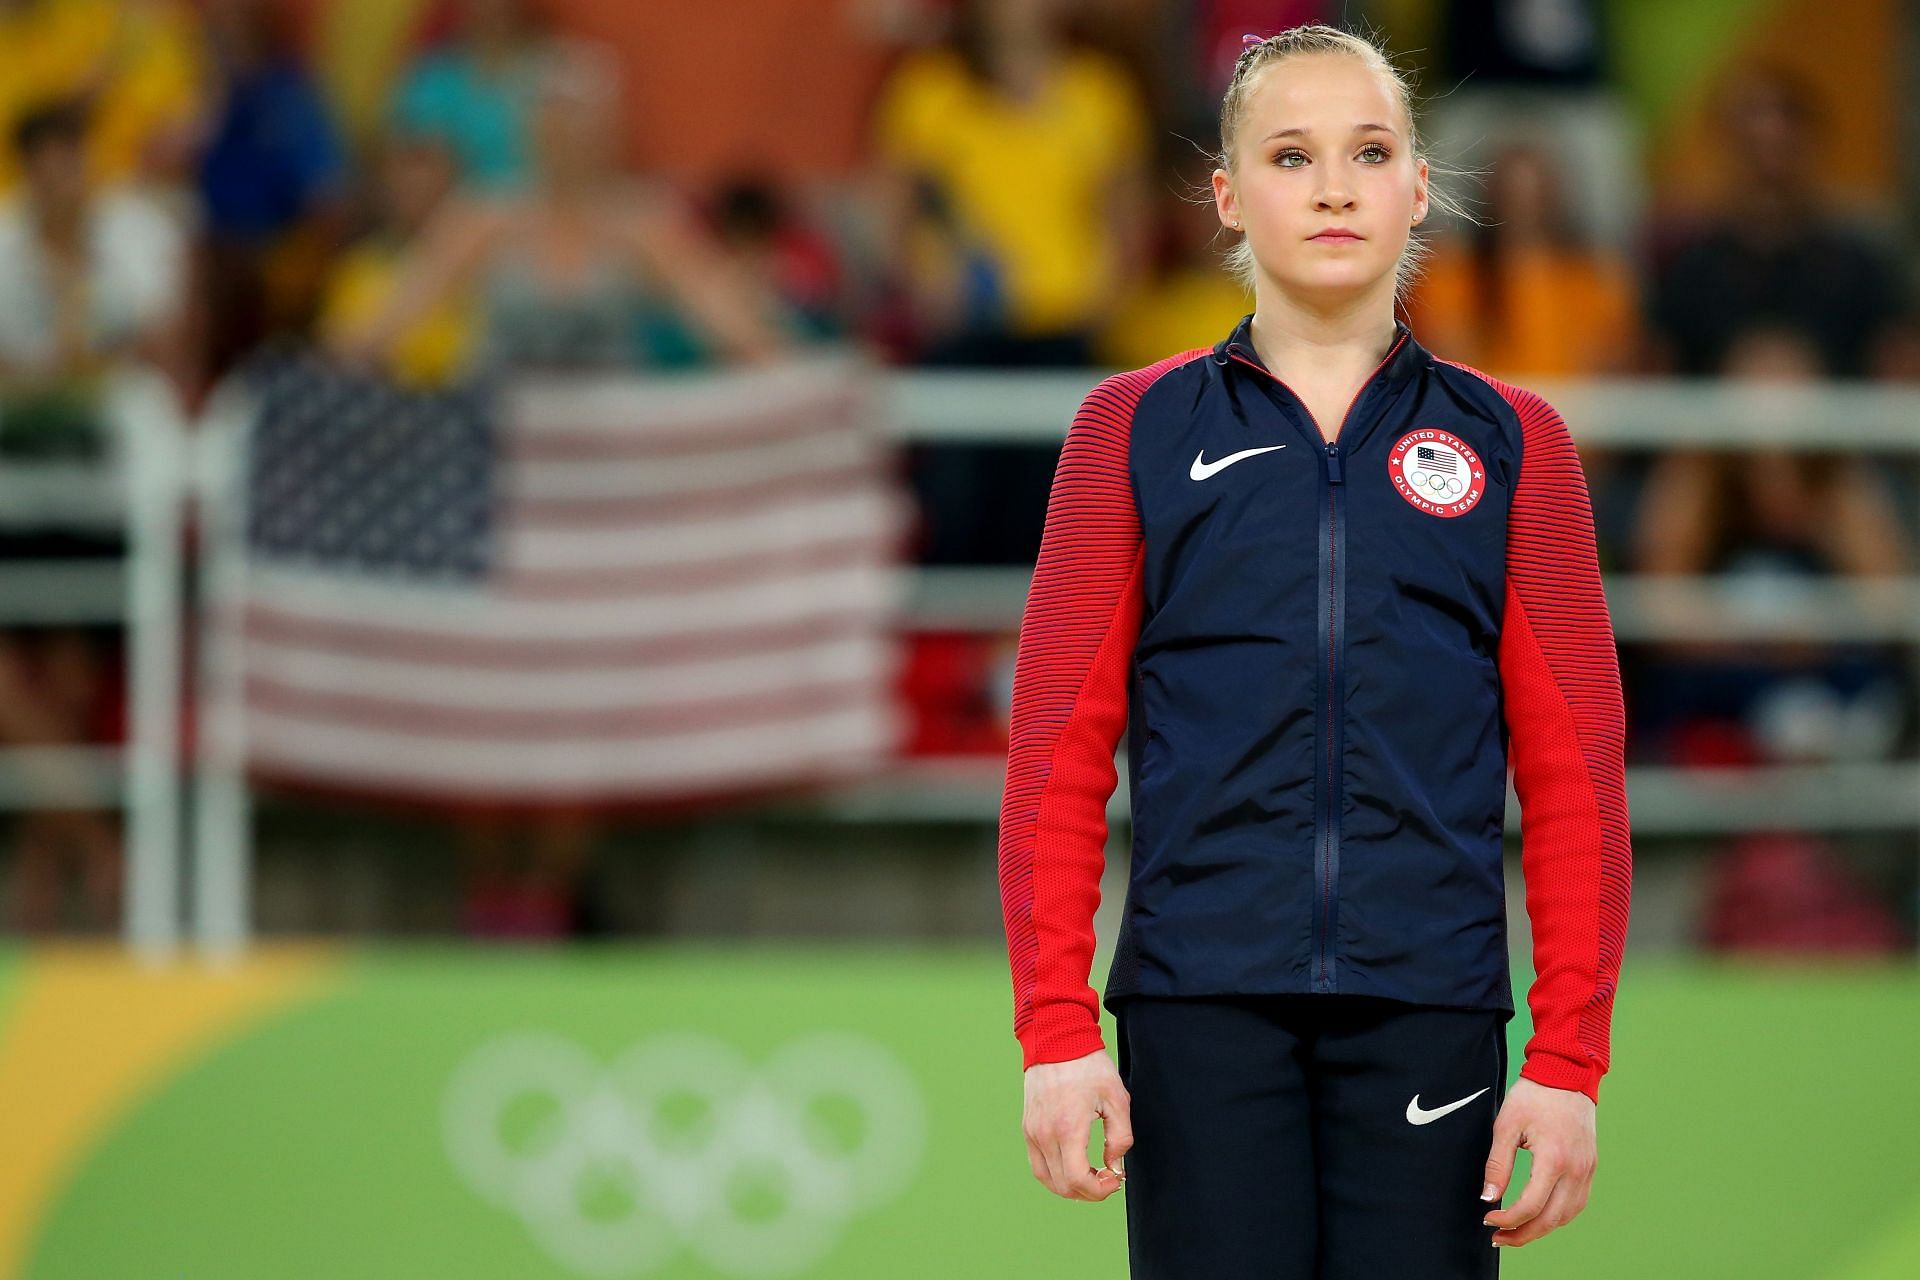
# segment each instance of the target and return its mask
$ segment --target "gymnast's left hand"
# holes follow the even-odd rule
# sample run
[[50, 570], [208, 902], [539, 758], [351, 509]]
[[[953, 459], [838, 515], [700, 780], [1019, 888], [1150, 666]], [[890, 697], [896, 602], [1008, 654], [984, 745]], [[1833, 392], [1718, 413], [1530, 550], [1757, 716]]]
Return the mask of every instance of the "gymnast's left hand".
[[1493, 1245], [1524, 1245], [1570, 1222], [1586, 1206], [1596, 1164], [1596, 1104], [1582, 1091], [1549, 1087], [1522, 1075], [1507, 1093], [1495, 1122], [1491, 1152], [1485, 1168], [1485, 1181], [1493, 1190], [1488, 1200], [1497, 1205], [1507, 1189], [1519, 1147], [1532, 1152], [1531, 1172], [1518, 1200], [1509, 1208], [1489, 1210], [1482, 1221], [1494, 1228]]

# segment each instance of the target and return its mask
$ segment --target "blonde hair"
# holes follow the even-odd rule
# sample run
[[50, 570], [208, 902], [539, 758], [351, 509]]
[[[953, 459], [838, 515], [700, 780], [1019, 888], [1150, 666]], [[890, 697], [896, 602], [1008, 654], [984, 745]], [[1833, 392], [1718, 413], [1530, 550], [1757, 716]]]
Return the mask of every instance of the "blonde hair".
[[[1430, 206], [1471, 222], [1473, 214], [1433, 177], [1437, 174], [1469, 176], [1470, 172], [1437, 165], [1424, 151], [1415, 116], [1415, 95], [1411, 77], [1396, 66], [1375, 39], [1321, 23], [1296, 25], [1243, 48], [1223, 95], [1220, 112], [1220, 151], [1212, 158], [1215, 165], [1234, 175], [1234, 146], [1257, 73], [1289, 57], [1308, 54], [1345, 54], [1356, 58], [1383, 77], [1407, 124], [1407, 145], [1414, 160], [1426, 159], [1429, 165], [1428, 198]], [[1431, 246], [1418, 226], [1409, 230], [1408, 242], [1396, 268], [1395, 302], [1401, 302], [1431, 255]], [[1257, 267], [1248, 239], [1242, 233], [1224, 256], [1225, 267], [1250, 294], [1254, 291]], [[1213, 199], [1210, 183], [1205, 196], [1210, 205]]]

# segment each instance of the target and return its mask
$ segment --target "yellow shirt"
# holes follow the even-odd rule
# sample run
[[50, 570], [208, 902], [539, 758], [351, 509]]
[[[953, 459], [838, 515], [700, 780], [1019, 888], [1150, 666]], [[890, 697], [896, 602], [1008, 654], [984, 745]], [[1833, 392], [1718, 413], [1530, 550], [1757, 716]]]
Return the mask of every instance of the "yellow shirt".
[[89, 167], [98, 182], [115, 183], [135, 177], [149, 140], [162, 130], [184, 128], [200, 108], [202, 80], [198, 34], [192, 12], [173, 0], [38, 0], [0, 13], [0, 192], [18, 181], [18, 164], [10, 143], [12, 126], [29, 111], [80, 94], [94, 93], [89, 144]]
[[1627, 265], [1605, 254], [1562, 251], [1546, 247], [1515, 248], [1504, 252], [1498, 274], [1502, 299], [1496, 309], [1481, 295], [1474, 261], [1456, 241], [1438, 243], [1409, 300], [1410, 317], [1425, 346], [1441, 354], [1499, 376], [1571, 377], [1614, 372], [1630, 353], [1636, 326], [1634, 285]]
[[877, 113], [876, 146], [883, 161], [933, 177], [949, 199], [962, 232], [992, 256], [1000, 269], [1015, 332], [1035, 334], [1087, 326], [1101, 318], [1093, 314], [1114, 253], [1104, 194], [1114, 176], [1142, 160], [1146, 146], [1146, 114], [1126, 71], [1106, 56], [1077, 51], [1063, 55], [1043, 90], [1030, 103], [1018, 103], [975, 82], [952, 51], [934, 48], [908, 55], [885, 86]]
[[[388, 356], [388, 371], [398, 382], [421, 389], [444, 385], [463, 372], [473, 347], [474, 327], [468, 299], [443, 299], [396, 340]], [[325, 289], [319, 317], [320, 332], [329, 336], [350, 332], [371, 320], [386, 301], [398, 276], [400, 255], [390, 248], [369, 242], [348, 250], [337, 263]]]
[[1137, 368], [1193, 348], [1213, 345], [1254, 308], [1254, 299], [1221, 267], [1186, 267], [1144, 287], [1123, 302], [1110, 321], [1097, 335], [1096, 354], [1101, 363], [1117, 368]]

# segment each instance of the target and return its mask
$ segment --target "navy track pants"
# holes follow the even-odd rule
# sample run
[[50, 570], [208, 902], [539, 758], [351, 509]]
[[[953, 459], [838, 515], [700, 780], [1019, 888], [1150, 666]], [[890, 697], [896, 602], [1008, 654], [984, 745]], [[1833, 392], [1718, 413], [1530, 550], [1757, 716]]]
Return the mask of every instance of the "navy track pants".
[[1131, 1280], [1464, 1280], [1498, 1276], [1498, 1253], [1481, 1218], [1497, 1205], [1479, 1200], [1494, 1120], [1505, 1093], [1508, 1059], [1505, 1012], [1453, 1009], [1341, 994], [1128, 998], [1116, 1008], [1117, 1067], [1130, 1096], [1134, 1144], [1125, 1157], [1128, 1244]]

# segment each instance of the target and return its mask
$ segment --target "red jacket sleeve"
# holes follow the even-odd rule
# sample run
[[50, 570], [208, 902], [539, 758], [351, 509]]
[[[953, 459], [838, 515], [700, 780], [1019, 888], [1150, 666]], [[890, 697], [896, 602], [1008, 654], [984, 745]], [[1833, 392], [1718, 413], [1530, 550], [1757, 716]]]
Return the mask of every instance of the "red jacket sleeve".
[[1624, 758], [1624, 713], [1615, 640], [1601, 583], [1589, 494], [1581, 465], [1565, 422], [1546, 400], [1531, 392], [1488, 378], [1518, 412], [1523, 434], [1520, 470], [1510, 509], [1504, 619], [1498, 654], [1511, 766], [1522, 815], [1522, 864], [1536, 975], [1528, 996], [1533, 1025], [1520, 1074], [1547, 1086], [1581, 1090], [1597, 1103], [1599, 1080], [1609, 1067], [1610, 1022], [1628, 923], [1632, 870]]
[[1000, 814], [998, 872], [1014, 996], [1013, 1026], [1026, 1065], [1077, 1058], [1103, 1048], [1097, 994], [1089, 984], [1107, 833], [1106, 808], [1116, 785], [1115, 751], [1127, 717], [1127, 682], [1141, 615], [1143, 542], [1128, 469], [1131, 416], [1152, 369], [1108, 378], [1088, 393], [1070, 424], [1051, 485], [1042, 539], [1021, 622], [1012, 688], [1009, 754]]

